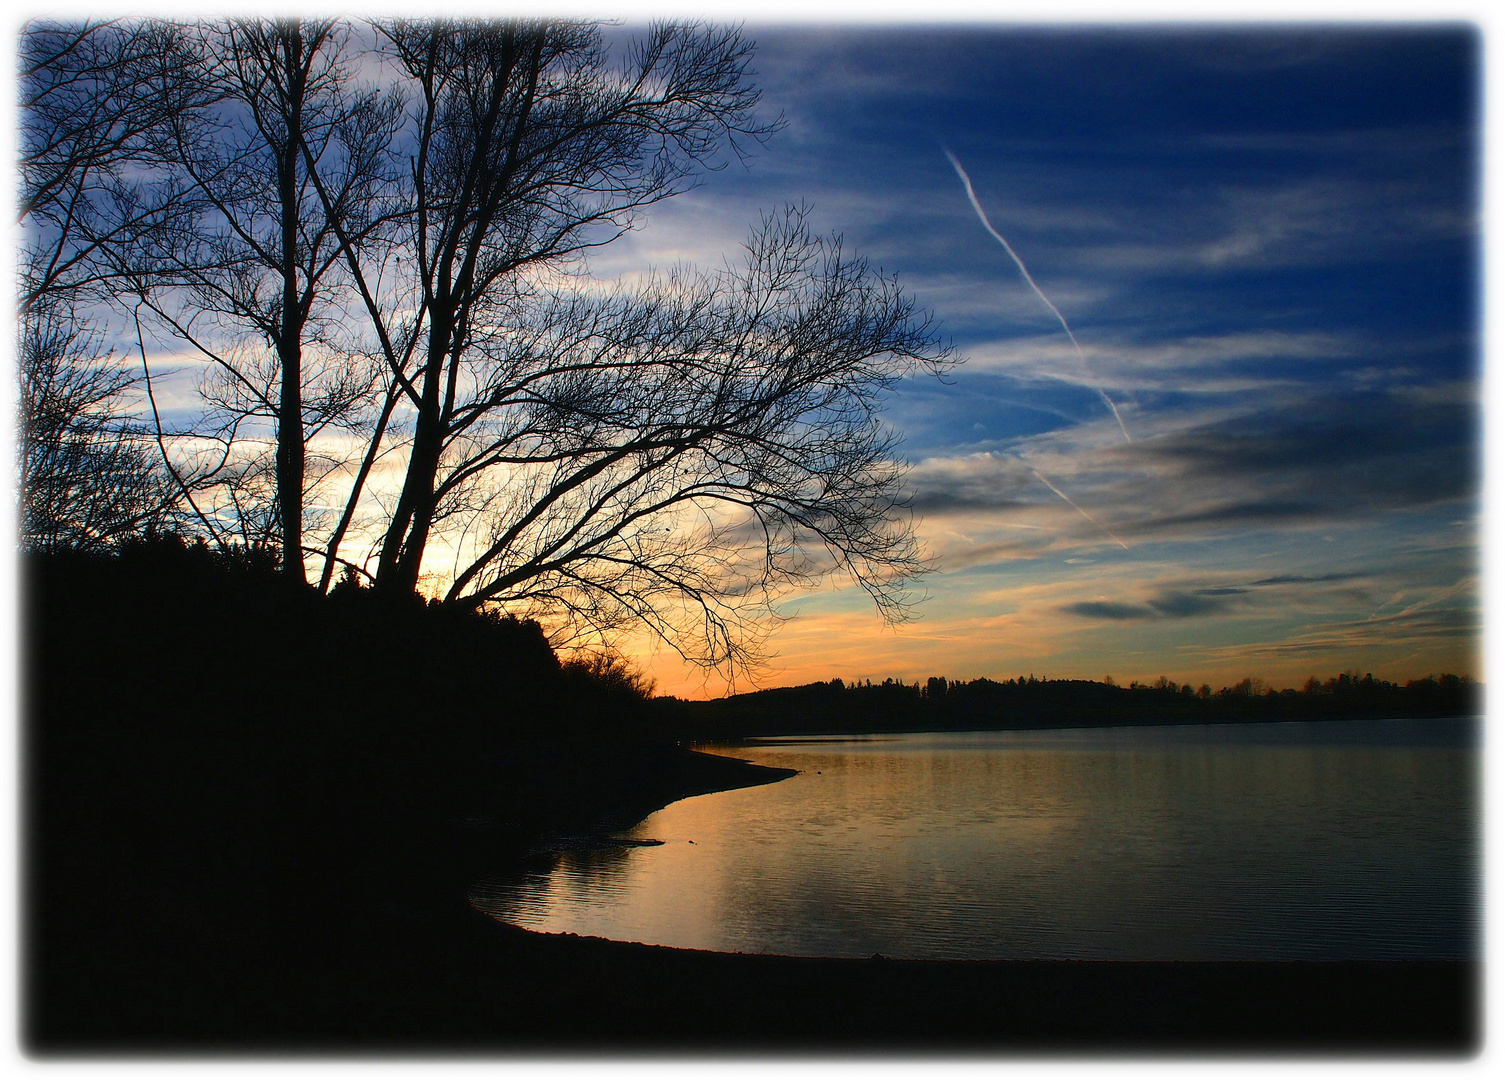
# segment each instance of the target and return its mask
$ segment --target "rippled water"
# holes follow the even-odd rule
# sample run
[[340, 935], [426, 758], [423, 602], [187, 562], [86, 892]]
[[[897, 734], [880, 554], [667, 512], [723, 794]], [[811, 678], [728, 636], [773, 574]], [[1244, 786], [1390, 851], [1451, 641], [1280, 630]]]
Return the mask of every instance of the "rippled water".
[[801, 772], [782, 783], [686, 799], [650, 816], [625, 836], [663, 844], [563, 852], [550, 868], [478, 885], [472, 899], [485, 911], [530, 928], [704, 949], [805, 955], [952, 958], [1211, 959], [1481, 959], [1477, 722], [1433, 720], [911, 735], [770, 741], [734, 754]]

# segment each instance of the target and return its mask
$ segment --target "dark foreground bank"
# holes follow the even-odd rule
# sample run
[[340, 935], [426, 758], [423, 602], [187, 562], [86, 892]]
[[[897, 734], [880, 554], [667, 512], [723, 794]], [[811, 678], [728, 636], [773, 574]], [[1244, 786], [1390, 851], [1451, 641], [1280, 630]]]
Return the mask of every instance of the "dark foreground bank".
[[215, 954], [185, 947], [118, 981], [92, 984], [71, 1013], [32, 1030], [31, 1049], [46, 1055], [333, 1053], [564, 1055], [591, 1053], [869, 1053], [902, 1049], [929, 1054], [1359, 1054], [1464, 1056], [1479, 1047], [1479, 967], [1454, 963], [1208, 963], [956, 962], [816, 959], [707, 953], [567, 936], [539, 935], [497, 923], [455, 902], [362, 921], [361, 931], [313, 955], [260, 959], [247, 971]]

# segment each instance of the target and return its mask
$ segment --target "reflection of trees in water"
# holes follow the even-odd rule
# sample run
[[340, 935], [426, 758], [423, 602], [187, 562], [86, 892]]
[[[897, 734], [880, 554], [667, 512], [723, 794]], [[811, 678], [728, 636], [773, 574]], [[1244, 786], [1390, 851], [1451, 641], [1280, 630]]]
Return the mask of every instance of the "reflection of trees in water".
[[572, 885], [592, 890], [619, 890], [628, 865], [628, 860], [636, 853], [634, 848], [613, 846], [589, 851], [567, 851], [560, 856], [557, 873]]
[[487, 914], [504, 919], [544, 913], [548, 908], [550, 878], [560, 859], [555, 853], [531, 855], [517, 869], [492, 876], [472, 885], [467, 896], [472, 906]]
[[533, 852], [515, 872], [495, 875], [473, 885], [469, 892], [470, 903], [481, 911], [502, 919], [524, 918], [547, 915], [556, 897], [563, 896], [573, 901], [620, 893], [624, 887], [629, 860], [637, 846], [609, 844], [600, 847]]

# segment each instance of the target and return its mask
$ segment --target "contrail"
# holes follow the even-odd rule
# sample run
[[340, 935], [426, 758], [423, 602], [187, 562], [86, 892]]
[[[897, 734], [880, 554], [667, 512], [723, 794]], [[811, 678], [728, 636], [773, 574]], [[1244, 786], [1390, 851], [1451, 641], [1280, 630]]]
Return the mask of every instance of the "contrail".
[[[1399, 619], [1440, 602], [1475, 584], [1472, 580], [1466, 579], [1432, 596], [1412, 603], [1402, 610], [1384, 618], [1390, 619]], [[1375, 609], [1369, 617], [1370, 621], [1376, 619], [1383, 608], [1393, 601], [1392, 600]]]
[[[992, 226], [976, 195], [968, 175], [955, 155], [942, 143], [942, 149], [964, 185], [966, 193], [972, 207], [985, 228], [1002, 246], [1011, 257], [1034, 292], [1058, 319], [1075, 348], [1084, 368], [1090, 370], [1081, 347], [1063, 314], [1050, 300], [1032, 277], [1023, 261], [1003, 235]], [[1096, 390], [1119, 424], [1126, 441], [1133, 442], [1116, 405], [1100, 386]]]
[[1031, 468], [1031, 473], [1064, 501], [1126, 551], [1130, 547], [1089, 513], [1077, 504], [1073, 500], [1035, 469]]

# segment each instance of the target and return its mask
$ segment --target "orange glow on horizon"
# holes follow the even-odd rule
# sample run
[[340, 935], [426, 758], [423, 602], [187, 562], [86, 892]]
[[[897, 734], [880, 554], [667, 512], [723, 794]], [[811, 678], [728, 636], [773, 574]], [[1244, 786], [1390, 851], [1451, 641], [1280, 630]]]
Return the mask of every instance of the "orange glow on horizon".
[[655, 683], [655, 694], [703, 701], [760, 689], [842, 680], [847, 683], [890, 680], [924, 684], [932, 675], [963, 682], [981, 678], [1003, 681], [1030, 675], [1043, 679], [1082, 679], [1099, 682], [1108, 674], [1120, 685], [1151, 684], [1161, 675], [1179, 684], [1208, 685], [1215, 691], [1253, 676], [1273, 689], [1300, 688], [1310, 676], [1323, 680], [1349, 670], [1397, 683], [1445, 673], [1478, 677], [1478, 660], [1464, 643], [1438, 641], [1430, 649], [1398, 648], [1393, 656], [1361, 646], [1283, 655], [1282, 641], [1236, 649], [1216, 646], [1168, 651], [1160, 656], [1131, 656], [1131, 649], [1085, 649], [1066, 620], [1034, 620], [1015, 615], [953, 620], [927, 619], [889, 629], [868, 612], [840, 614], [825, 614], [806, 623], [797, 618], [781, 627], [769, 644], [776, 654], [762, 670], [740, 674], [730, 683], [723, 675], [690, 665], [668, 650], [633, 650], [629, 655]]

